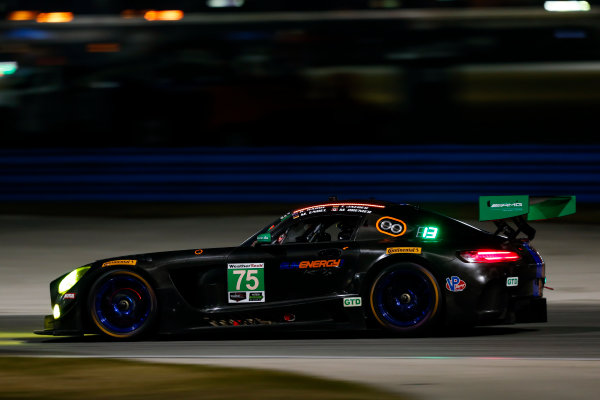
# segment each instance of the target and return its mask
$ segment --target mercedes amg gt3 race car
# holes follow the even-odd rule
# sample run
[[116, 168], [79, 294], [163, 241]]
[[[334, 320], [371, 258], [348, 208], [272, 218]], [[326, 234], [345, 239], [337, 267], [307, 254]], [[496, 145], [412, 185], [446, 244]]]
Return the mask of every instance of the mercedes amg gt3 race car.
[[95, 261], [68, 272], [50, 283], [52, 314], [44, 318], [44, 329], [35, 333], [47, 335], [78, 335], [100, 333], [116, 339], [138, 339], [149, 334], [176, 334], [212, 329], [273, 327], [357, 329], [385, 329], [400, 335], [427, 335], [439, 328], [538, 322], [546, 322], [546, 300], [543, 296], [545, 265], [541, 255], [530, 245], [536, 231], [526, 221], [557, 217], [575, 213], [575, 196], [536, 198], [517, 196], [480, 196], [480, 221], [494, 221], [496, 232], [489, 232], [447, 216], [412, 205], [377, 201], [339, 201], [335, 198], [291, 211], [259, 230], [237, 247], [193, 249], [121, 256]]

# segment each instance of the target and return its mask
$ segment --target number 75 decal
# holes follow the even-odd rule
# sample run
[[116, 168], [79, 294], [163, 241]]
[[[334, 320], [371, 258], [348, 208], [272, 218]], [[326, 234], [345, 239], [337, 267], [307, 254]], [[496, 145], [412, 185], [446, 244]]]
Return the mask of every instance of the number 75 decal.
[[[235, 275], [238, 275], [237, 282], [234, 290], [238, 291], [242, 290], [257, 290], [260, 283], [258, 278], [256, 275], [258, 272], [258, 270], [254, 269], [252, 270], [234, 270], [231, 272]], [[246, 284], [245, 285], [245, 289], [242, 289], [242, 283]], [[251, 284], [248, 282], [252, 282]]]
[[250, 302], [255, 301], [264, 302], [264, 263], [237, 263], [235, 264], [228, 264], [227, 277], [228, 297], [230, 302]]

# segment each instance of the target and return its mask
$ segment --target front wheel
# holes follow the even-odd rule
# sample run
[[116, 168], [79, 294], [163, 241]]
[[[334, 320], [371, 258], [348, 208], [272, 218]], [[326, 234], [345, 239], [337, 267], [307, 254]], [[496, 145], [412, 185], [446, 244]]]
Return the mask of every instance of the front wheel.
[[383, 328], [400, 334], [411, 335], [423, 334], [431, 328], [439, 313], [440, 305], [440, 288], [434, 276], [426, 269], [420, 265], [408, 263], [389, 266], [382, 270], [377, 276], [372, 284], [369, 298], [372, 312], [375, 319]]
[[101, 276], [92, 286], [89, 293], [88, 304], [92, 319], [97, 328], [106, 335], [116, 338], [125, 339], [137, 337], [149, 332], [156, 316], [157, 304], [156, 295], [150, 284], [141, 276], [135, 272], [124, 270], [112, 270]]

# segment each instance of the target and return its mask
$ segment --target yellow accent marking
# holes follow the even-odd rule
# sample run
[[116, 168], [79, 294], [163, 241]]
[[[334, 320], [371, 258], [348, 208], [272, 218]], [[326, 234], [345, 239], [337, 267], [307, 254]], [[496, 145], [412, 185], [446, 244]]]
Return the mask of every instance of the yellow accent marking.
[[137, 260], [111, 260], [113, 261], [109, 261], [102, 264], [102, 267], [110, 266], [115, 265], [135, 265], [137, 264]]
[[421, 254], [421, 247], [392, 247], [386, 249], [386, 254], [407, 254], [405, 253], [412, 254]]

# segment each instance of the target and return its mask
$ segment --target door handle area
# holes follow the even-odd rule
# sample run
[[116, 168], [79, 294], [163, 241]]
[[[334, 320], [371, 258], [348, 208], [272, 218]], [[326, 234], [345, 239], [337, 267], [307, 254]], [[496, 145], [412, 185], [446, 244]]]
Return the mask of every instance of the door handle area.
[[319, 257], [327, 258], [330, 259], [339, 258], [341, 255], [341, 250], [336, 248], [328, 248], [330, 249], [325, 249], [318, 252]]

